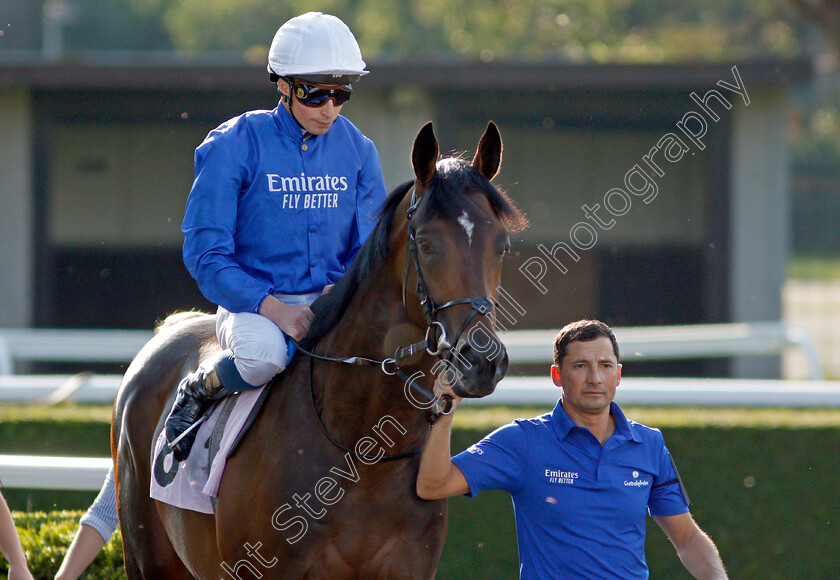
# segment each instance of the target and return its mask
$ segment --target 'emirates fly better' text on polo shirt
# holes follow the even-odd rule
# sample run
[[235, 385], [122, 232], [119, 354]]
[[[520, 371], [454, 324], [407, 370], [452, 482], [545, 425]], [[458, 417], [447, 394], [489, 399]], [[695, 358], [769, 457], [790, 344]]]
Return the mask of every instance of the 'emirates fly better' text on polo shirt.
[[574, 424], [558, 402], [553, 412], [530, 419], [521, 419], [500, 428], [453, 458], [470, 485], [470, 497], [489, 488], [509, 491], [513, 500], [519, 549], [521, 579], [617, 578], [632, 579], [649, 577], [644, 553], [646, 514], [668, 516], [688, 512], [687, 500], [660, 430], [627, 420], [617, 403], [610, 404], [616, 424], [615, 432], [603, 447], [589, 430]]

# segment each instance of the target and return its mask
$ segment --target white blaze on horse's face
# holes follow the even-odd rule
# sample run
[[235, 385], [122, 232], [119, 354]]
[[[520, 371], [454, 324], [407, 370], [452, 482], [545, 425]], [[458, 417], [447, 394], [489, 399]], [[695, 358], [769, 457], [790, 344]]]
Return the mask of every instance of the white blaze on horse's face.
[[475, 225], [470, 219], [468, 214], [466, 210], [463, 210], [462, 214], [457, 219], [458, 222], [462, 227], [465, 231], [468, 239], [469, 245], [471, 247], [472, 240], [472, 236]]

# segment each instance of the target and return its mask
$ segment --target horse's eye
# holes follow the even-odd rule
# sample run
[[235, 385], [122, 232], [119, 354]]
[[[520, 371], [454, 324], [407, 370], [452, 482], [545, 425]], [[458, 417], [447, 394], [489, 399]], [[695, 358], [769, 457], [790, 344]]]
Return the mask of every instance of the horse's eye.
[[429, 254], [433, 253], [433, 246], [429, 241], [421, 239], [417, 241], [417, 246], [420, 252], [424, 254]]

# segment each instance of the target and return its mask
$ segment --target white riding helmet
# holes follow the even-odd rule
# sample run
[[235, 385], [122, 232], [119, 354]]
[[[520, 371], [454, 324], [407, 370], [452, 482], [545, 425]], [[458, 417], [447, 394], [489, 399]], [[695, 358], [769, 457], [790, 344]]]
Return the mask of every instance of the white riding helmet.
[[333, 84], [351, 84], [367, 73], [358, 43], [350, 30], [339, 18], [319, 12], [309, 12], [289, 20], [279, 28], [274, 37], [269, 51], [267, 68], [272, 82], [276, 82], [278, 78], [296, 78], [316, 83]]

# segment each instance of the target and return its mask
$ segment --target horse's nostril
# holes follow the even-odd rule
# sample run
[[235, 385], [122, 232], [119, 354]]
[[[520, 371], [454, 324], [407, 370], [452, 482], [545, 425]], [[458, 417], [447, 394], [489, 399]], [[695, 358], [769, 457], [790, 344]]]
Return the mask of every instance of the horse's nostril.
[[455, 360], [458, 364], [459, 370], [466, 376], [475, 377], [484, 376], [488, 379], [497, 382], [506, 374], [509, 364], [508, 356], [503, 344], [496, 339], [483, 345], [480, 349], [466, 341], [459, 344], [459, 348], [455, 352]]

